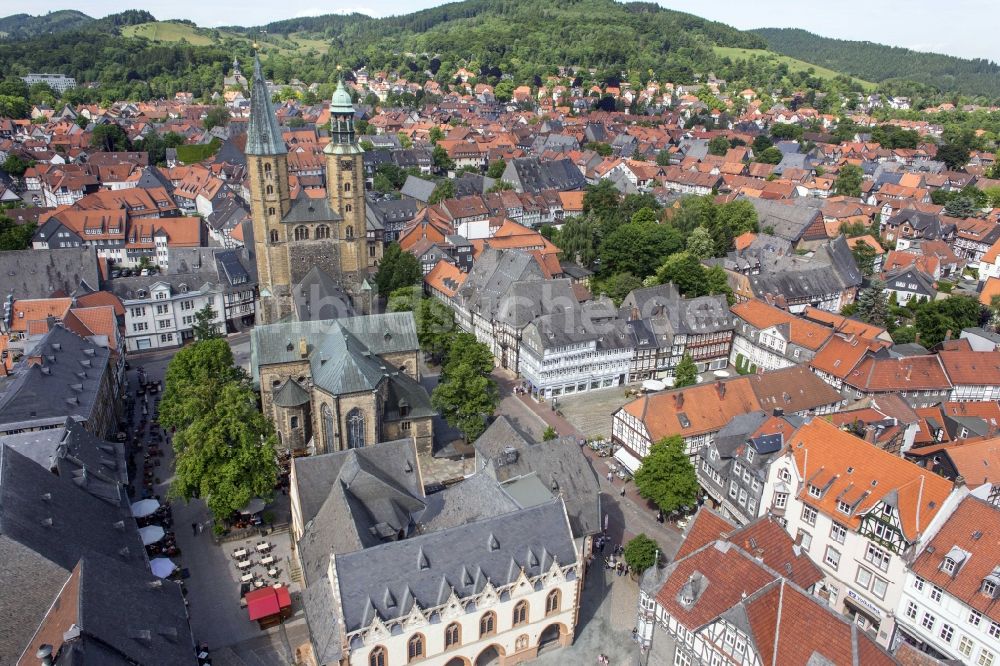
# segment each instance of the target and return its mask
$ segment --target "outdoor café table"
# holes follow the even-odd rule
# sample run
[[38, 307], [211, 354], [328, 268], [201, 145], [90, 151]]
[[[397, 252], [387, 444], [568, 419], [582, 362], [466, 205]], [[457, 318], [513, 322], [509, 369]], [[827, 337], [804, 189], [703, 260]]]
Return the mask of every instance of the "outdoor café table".
[[237, 562], [237, 567], [242, 570], [250, 568], [252, 564], [250, 560], [245, 560], [243, 561]]
[[244, 557], [248, 554], [248, 551], [244, 548], [233, 551], [233, 556], [238, 559], [240, 559]]
[[253, 578], [253, 574], [252, 573], [249, 573], [242, 575], [240, 579], [242, 583], [243, 582], [249, 582], [254, 579]]
[[277, 568], [273, 567], [268, 570], [268, 574], [273, 577], [276, 577], [278, 574]]
[[271, 544], [267, 542], [261, 542], [256, 545], [256, 550], [260, 552], [267, 551], [271, 549]]
[[260, 588], [264, 586], [264, 581], [260, 580], [255, 580], [254, 583], [255, 587]]
[[270, 564], [274, 562], [274, 557], [270, 555], [266, 556], [261, 559], [261, 564], [265, 565]]

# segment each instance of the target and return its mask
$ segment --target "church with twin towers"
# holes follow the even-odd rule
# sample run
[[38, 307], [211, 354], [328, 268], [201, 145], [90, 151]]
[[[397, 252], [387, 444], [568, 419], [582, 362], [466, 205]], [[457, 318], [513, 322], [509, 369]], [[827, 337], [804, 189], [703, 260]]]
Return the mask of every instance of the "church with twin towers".
[[288, 151], [271, 102], [259, 59], [255, 57], [250, 97], [251, 109], [247, 132], [246, 152], [256, 261], [260, 293], [257, 324], [266, 324], [297, 319], [331, 318], [348, 314], [370, 314], [376, 297], [370, 275], [382, 255], [381, 239], [367, 229], [363, 152], [355, 134], [353, 104], [341, 80], [330, 103], [329, 143], [324, 147], [326, 196], [311, 197], [303, 187], [293, 199], [288, 168]]

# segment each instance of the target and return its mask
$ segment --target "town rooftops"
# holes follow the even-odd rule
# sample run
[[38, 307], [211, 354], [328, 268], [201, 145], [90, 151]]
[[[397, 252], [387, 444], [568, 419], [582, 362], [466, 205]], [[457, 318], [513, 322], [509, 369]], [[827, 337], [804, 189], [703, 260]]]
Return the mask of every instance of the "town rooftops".
[[[839, 521], [857, 528], [863, 515], [882, 501], [895, 506], [899, 513], [903, 535], [907, 541], [914, 542], [922, 535], [951, 492], [951, 482], [902, 458], [884, 451], [820, 418], [814, 418], [795, 432], [788, 441], [788, 450], [792, 453], [800, 476], [804, 481], [800, 499]], [[837, 508], [840, 499], [853, 504], [850, 515], [846, 515]], [[811, 484], [824, 488], [821, 499], [814, 497], [806, 490]]]

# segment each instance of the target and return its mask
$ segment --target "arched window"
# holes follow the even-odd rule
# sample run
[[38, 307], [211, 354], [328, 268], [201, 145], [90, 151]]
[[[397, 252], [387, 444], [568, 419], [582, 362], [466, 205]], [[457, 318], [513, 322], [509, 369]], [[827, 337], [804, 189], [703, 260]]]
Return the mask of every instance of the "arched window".
[[268, 215], [270, 216], [274, 216], [275, 214], [275, 208], [273, 207], [269, 207], [268, 210]]
[[424, 638], [422, 634], [417, 634], [408, 639], [408, 663], [420, 659], [424, 656]]
[[330, 231], [329, 226], [325, 225], [321, 225], [316, 228], [315, 235], [315, 239], [328, 239], [330, 236]]
[[492, 610], [483, 615], [480, 621], [480, 638], [494, 634], [496, 631], [496, 615]]
[[299, 426], [299, 420], [298, 416], [291, 416], [290, 419], [290, 427], [296, 430]]
[[267, 185], [266, 189], [266, 193], [269, 195], [273, 194], [274, 189], [272, 185]]
[[512, 620], [513, 627], [523, 624], [527, 621], [528, 608], [528, 604], [526, 600], [522, 600], [516, 604], [513, 611]]
[[369, 656], [369, 666], [386, 666], [388, 661], [387, 658], [387, 653], [385, 648], [381, 646], [376, 646], [371, 652]]
[[272, 167], [271, 163], [264, 163], [264, 171], [265, 177], [269, 180], [273, 178]]
[[347, 440], [348, 448], [361, 448], [365, 446], [366, 433], [365, 432], [365, 417], [362, 411], [356, 407], [349, 412], [347, 416]]
[[560, 603], [560, 590], [552, 590], [546, 598], [545, 607], [545, 615], [547, 616], [559, 611]]
[[305, 240], [309, 240], [309, 231], [307, 227], [303, 226], [297, 226], [294, 231], [294, 238], [296, 241]]
[[350, 212], [353, 210], [351, 204], [346, 204], [345, 207], [345, 212]]
[[446, 627], [445, 634], [445, 648], [448, 649], [458, 646], [461, 641], [461, 626], [458, 622], [453, 622]]
[[351, 189], [351, 185], [348, 181], [348, 183], [344, 183], [344, 188], [343, 188], [345, 192], [349, 192]]
[[279, 239], [278, 231], [276, 230], [271, 230], [270, 233], [270, 241], [273, 243], [277, 243]]
[[353, 226], [348, 225], [346, 228], [345, 233], [345, 237], [348, 239], [353, 239], [354, 237], [354, 231]]

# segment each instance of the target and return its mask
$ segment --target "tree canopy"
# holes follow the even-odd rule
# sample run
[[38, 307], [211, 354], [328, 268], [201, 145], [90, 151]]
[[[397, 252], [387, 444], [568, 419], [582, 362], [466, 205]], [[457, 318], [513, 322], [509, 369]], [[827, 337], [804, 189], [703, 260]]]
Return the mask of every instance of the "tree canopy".
[[644, 571], [655, 564], [659, 551], [659, 546], [657, 542], [649, 537], [645, 533], [641, 533], [625, 544], [623, 555], [628, 566], [636, 575], [640, 575]]
[[698, 374], [697, 366], [690, 354], [685, 353], [675, 369], [674, 378], [674, 388], [681, 388], [697, 384]]
[[488, 419], [493, 415], [499, 402], [499, 392], [495, 381], [489, 374], [494, 368], [493, 356], [488, 347], [478, 342], [472, 334], [458, 333], [452, 338], [440, 379], [431, 396], [432, 405], [441, 412], [447, 423], [462, 432], [467, 441], [473, 441], [486, 430]]
[[684, 441], [680, 435], [672, 435], [653, 444], [648, 454], [635, 474], [635, 482], [642, 497], [652, 500], [664, 513], [669, 514], [686, 507], [691, 510], [696, 506], [698, 494], [700, 489], [694, 468], [686, 451]]
[[397, 243], [393, 243], [385, 248], [375, 280], [378, 292], [387, 296], [393, 292], [403, 287], [419, 284], [423, 281], [423, 273], [418, 260], [415, 256], [408, 252], [403, 251]]

